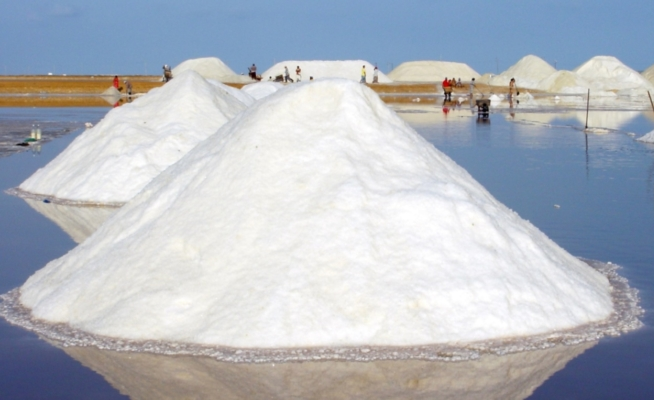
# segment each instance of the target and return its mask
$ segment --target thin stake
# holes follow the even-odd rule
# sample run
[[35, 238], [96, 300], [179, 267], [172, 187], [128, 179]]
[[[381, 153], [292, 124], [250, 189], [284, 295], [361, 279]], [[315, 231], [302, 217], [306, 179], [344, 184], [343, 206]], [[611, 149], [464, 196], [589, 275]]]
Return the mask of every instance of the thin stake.
[[587, 100], [587, 107], [586, 122], [585, 129], [588, 129], [588, 119], [589, 105], [590, 93], [590, 89], [588, 89]]
[[652, 106], [653, 112], [654, 110], [654, 102], [652, 101], [652, 97], [649, 91], [648, 90], [648, 94], [650, 101], [650, 102]]

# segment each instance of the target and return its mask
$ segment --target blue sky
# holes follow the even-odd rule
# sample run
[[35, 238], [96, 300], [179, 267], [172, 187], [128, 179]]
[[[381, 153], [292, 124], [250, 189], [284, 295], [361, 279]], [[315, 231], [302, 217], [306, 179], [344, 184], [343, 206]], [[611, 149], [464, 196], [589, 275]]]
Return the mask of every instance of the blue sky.
[[112, 1], [80, 0], [63, 1], [27, 0], [3, 0], [0, 4], [0, 74], [144, 74], [159, 74], [164, 63], [174, 66], [186, 59], [209, 56], [218, 57], [238, 73], [245, 73], [248, 66], [254, 62], [263, 71], [277, 62], [289, 59], [310, 60], [363, 59], [378, 65], [384, 73], [405, 61], [422, 60], [440, 60], [465, 62], [479, 72], [501, 72], [528, 54], [535, 54], [560, 69], [572, 69], [595, 55], [613, 55], [635, 70], [643, 70], [654, 63], [652, 24], [654, 2], [650, 0], [616, 1], [584, 0], [501, 0], [497, 1], [381, 0], [335, 0], [318, 2], [294, 0], [264, 1], [260, 0]]

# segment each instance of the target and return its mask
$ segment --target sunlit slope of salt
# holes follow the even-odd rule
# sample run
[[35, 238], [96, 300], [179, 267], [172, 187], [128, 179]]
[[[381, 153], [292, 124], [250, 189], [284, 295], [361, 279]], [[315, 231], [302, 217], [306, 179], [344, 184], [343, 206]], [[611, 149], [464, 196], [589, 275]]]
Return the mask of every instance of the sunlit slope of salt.
[[614, 90], [616, 91], [634, 89], [648, 90], [653, 91], [654, 85], [650, 82], [639, 73], [624, 64], [617, 58], [610, 56], [595, 56], [573, 70], [580, 76], [591, 82], [594, 87], [600, 90]]
[[75, 139], [63, 152], [21, 184], [19, 189], [32, 193], [43, 194], [68, 200], [97, 203], [118, 203], [128, 201], [156, 176], [245, 108], [244, 104], [229, 93], [231, 89], [219, 83], [210, 83], [195, 72], [190, 71], [180, 75], [162, 87], [154, 89], [130, 103], [110, 111], [101, 122]]
[[254, 104], [172, 167], [167, 169], [77, 248], [35, 273], [21, 289], [21, 303], [31, 309], [34, 317], [53, 322], [63, 322], [92, 333], [121, 338], [162, 340], [248, 348], [463, 343], [494, 338], [508, 338], [573, 327], [608, 317], [613, 309], [607, 279], [559, 247], [533, 226], [497, 201], [463, 169], [428, 143], [394, 113], [369, 88], [347, 80], [326, 80], [293, 85]]
[[262, 82], [252, 83], [242, 87], [241, 90], [254, 98], [254, 99], [259, 100], [269, 95], [274, 93], [284, 87], [283, 83], [275, 82], [264, 81]]
[[518, 62], [499, 75], [491, 77], [487, 84], [494, 86], [508, 86], [511, 78], [515, 78], [518, 89], [523, 88], [538, 89], [539, 82], [556, 72], [555, 68], [545, 61], [537, 56], [533, 55], [527, 55], [519, 60]]

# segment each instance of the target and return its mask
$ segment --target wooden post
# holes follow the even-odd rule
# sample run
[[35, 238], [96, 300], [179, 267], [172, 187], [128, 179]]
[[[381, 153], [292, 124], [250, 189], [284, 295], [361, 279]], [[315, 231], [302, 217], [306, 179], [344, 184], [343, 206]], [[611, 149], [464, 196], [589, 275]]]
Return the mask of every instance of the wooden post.
[[590, 93], [590, 89], [588, 89], [587, 100], [587, 109], [586, 120], [585, 129], [589, 128], [588, 127], [588, 119], [589, 107]]
[[648, 94], [650, 101], [653, 111], [654, 111], [654, 102], [652, 101], [652, 97], [649, 91], [648, 90]]

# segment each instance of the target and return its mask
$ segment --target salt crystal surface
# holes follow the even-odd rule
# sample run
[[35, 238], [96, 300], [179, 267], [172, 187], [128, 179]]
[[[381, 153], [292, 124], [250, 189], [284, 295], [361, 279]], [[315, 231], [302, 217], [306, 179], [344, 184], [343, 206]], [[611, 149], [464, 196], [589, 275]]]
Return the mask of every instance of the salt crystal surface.
[[[432, 344], [456, 344], [539, 335], [604, 320], [614, 311], [608, 279], [562, 249], [532, 225], [497, 201], [463, 169], [427, 142], [396, 115], [367, 87], [343, 79], [293, 85], [256, 103], [161, 174], [77, 248], [34, 274], [20, 289], [20, 302], [31, 310], [33, 317], [106, 337], [257, 349], [360, 346], [408, 346]], [[353, 357], [371, 357], [353, 349]]]
[[473, 78], [478, 79], [481, 75], [465, 63], [442, 61], [412, 61], [402, 63], [394, 69], [387, 76], [395, 82], [441, 82], [446, 77], [460, 79], [464, 82], [468, 82]]
[[91, 203], [121, 203], [130, 199], [158, 174], [181, 157], [247, 106], [229, 93], [234, 90], [243, 97], [248, 95], [219, 83], [210, 83], [192, 70], [179, 75], [162, 87], [154, 89], [130, 103], [111, 110], [102, 121], [79, 136], [60, 154], [44, 167], [37, 171], [19, 186], [19, 190], [68, 200]]

